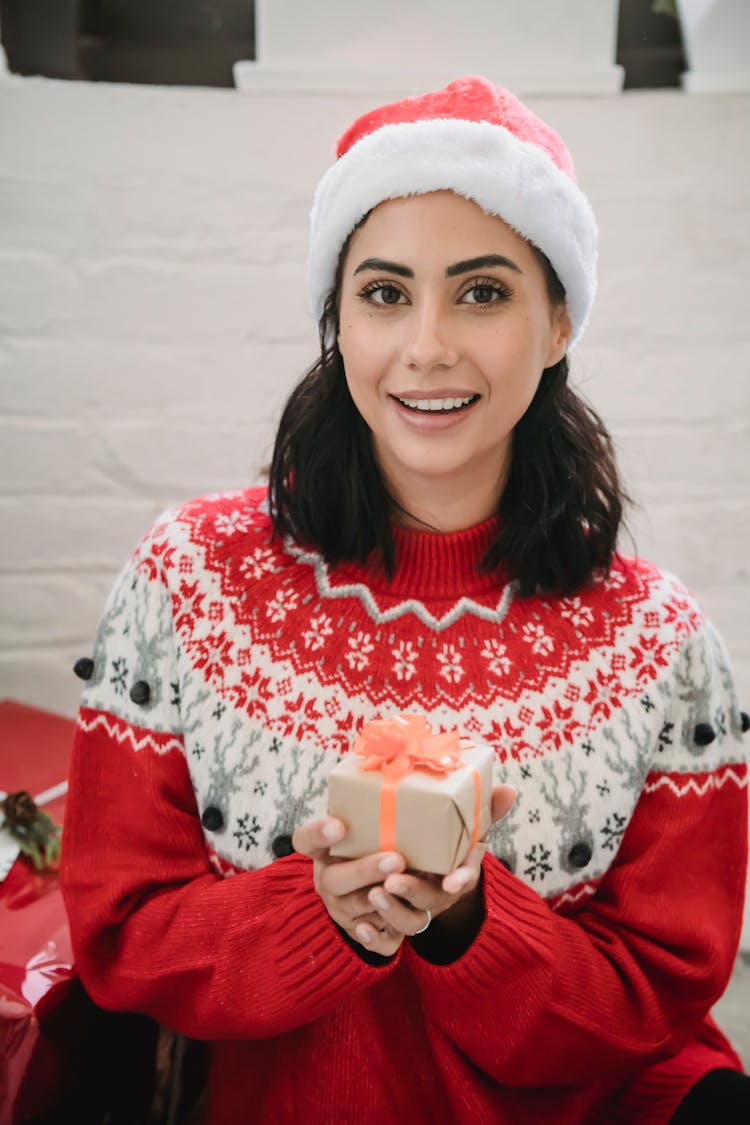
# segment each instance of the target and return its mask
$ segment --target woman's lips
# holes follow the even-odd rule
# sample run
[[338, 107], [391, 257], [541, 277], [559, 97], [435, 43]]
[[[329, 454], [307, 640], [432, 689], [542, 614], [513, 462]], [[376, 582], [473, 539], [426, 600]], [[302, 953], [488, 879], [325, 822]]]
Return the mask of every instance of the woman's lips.
[[447, 389], [438, 391], [427, 392], [408, 392], [390, 395], [402, 405], [409, 409], [425, 413], [440, 413], [463, 409], [473, 403], [479, 396], [471, 391]]
[[462, 421], [480, 399], [479, 395], [464, 391], [450, 389], [446, 391], [423, 393], [407, 393], [390, 396], [397, 408], [399, 415], [412, 425], [422, 429], [444, 429]]

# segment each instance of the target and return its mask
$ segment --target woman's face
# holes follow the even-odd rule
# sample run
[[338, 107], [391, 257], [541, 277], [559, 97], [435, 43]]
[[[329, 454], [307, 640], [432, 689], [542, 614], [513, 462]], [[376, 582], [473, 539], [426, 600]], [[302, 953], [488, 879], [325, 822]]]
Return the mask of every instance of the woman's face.
[[441, 494], [464, 495], [472, 523], [495, 512], [507, 474], [513, 429], [532, 400], [543, 370], [563, 357], [571, 330], [564, 306], [551, 307], [542, 266], [532, 248], [501, 219], [486, 214], [476, 203], [447, 191], [386, 201], [376, 207], [352, 237], [343, 264], [339, 308], [339, 344], [351, 396], [372, 433], [375, 455], [389, 491], [408, 512]]

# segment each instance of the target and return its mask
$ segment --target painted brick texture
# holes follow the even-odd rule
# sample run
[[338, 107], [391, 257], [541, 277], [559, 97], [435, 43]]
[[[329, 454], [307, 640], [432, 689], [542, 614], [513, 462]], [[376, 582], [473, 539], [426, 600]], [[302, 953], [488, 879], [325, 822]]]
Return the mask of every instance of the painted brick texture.
[[[310, 199], [339, 131], [372, 101], [367, 97], [261, 96], [226, 91], [79, 84], [0, 77], [0, 334], [0, 694], [73, 714], [80, 689], [69, 670], [76, 657], [89, 651], [105, 592], [139, 535], [162, 508], [190, 495], [256, 481], [270, 453], [273, 430], [286, 393], [315, 353], [315, 338], [305, 291], [306, 228]], [[631, 493], [640, 506], [628, 519], [639, 552], [680, 575], [698, 596], [727, 639], [746, 708], [750, 709], [750, 458], [750, 319], [745, 308], [750, 256], [748, 96], [687, 97], [675, 91], [590, 99], [533, 100], [533, 107], [560, 129], [576, 157], [579, 179], [592, 200], [601, 224], [601, 290], [590, 326], [573, 357], [573, 377], [611, 425]]]

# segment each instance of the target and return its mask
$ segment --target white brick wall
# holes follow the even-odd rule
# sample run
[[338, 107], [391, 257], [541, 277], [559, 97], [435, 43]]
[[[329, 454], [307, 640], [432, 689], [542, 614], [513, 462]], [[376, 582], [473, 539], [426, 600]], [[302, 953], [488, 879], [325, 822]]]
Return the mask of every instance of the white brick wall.
[[[329, 157], [334, 136], [369, 99], [250, 96], [224, 91], [94, 85], [5, 78], [0, 85], [0, 505], [4, 530], [0, 577], [3, 612], [0, 692], [73, 713], [79, 688], [67, 672], [71, 660], [90, 645], [103, 591], [146, 523], [167, 503], [193, 494], [254, 479], [267, 456], [283, 395], [315, 351], [304, 286], [307, 214], [312, 190]], [[750, 326], [745, 312], [748, 251], [748, 97], [688, 98], [675, 92], [534, 102], [568, 139], [602, 226], [601, 289], [592, 323], [573, 360], [576, 379], [611, 424], [632, 492], [643, 508], [629, 518], [639, 550], [683, 576], [715, 617], [730, 647], [746, 703], [750, 704], [748, 456]]]
[[[89, 651], [106, 589], [141, 532], [163, 506], [194, 494], [253, 481], [268, 456], [274, 425], [286, 391], [314, 354], [315, 334], [307, 312], [304, 272], [309, 201], [337, 134], [370, 98], [241, 95], [232, 91], [92, 85], [0, 77], [0, 693], [73, 715], [80, 687], [68, 670], [76, 657]], [[572, 363], [576, 379], [611, 425], [633, 495], [643, 506], [629, 520], [640, 552], [684, 577], [718, 624], [730, 648], [745, 708], [750, 710], [750, 463], [750, 317], [747, 312], [749, 244], [750, 96], [692, 97], [666, 92], [591, 99], [536, 100], [531, 104], [567, 138], [601, 223], [601, 289], [594, 316]]]

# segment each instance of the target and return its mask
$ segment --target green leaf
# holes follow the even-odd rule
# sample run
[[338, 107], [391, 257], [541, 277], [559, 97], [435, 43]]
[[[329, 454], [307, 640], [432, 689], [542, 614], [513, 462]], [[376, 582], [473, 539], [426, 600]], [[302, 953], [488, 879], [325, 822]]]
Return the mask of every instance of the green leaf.
[[30, 841], [25, 841], [19, 845], [21, 852], [31, 860], [36, 870], [41, 871], [45, 865], [41, 854], [36, 844]]
[[45, 813], [39, 811], [30, 825], [12, 826], [7, 820], [3, 820], [2, 826], [6, 829], [18, 845], [22, 855], [30, 859], [36, 870], [41, 871], [55, 863], [59, 859], [60, 849], [61, 828]]

